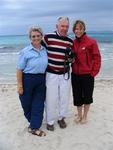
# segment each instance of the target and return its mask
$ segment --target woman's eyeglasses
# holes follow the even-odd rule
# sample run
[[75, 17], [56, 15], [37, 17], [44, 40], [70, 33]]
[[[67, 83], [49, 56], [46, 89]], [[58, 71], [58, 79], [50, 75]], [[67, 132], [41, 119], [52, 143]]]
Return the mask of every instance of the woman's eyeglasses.
[[36, 38], [37, 37], [38, 38], [42, 36], [40, 35], [32, 35], [31, 38]]

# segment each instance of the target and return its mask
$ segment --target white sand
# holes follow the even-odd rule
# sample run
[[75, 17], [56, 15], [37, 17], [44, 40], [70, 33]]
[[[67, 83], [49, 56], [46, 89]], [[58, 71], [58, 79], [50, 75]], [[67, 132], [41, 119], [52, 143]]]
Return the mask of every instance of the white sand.
[[86, 124], [82, 125], [78, 124], [78, 126], [74, 121], [74, 114], [75, 114], [73, 105], [72, 104], [72, 97], [70, 97], [69, 111], [68, 118], [66, 119], [68, 126], [66, 129], [60, 129], [56, 122], [55, 126], [56, 127], [54, 132], [48, 131], [46, 130], [46, 126], [44, 122], [42, 128], [47, 134], [48, 135], [45, 137], [38, 137], [31, 134], [27, 132], [27, 128], [28, 124], [25, 118], [24, 117], [16, 89], [16, 84], [0, 84], [0, 150], [113, 150], [113, 80], [99, 80], [101, 81], [96, 81], [94, 95], [94, 102], [90, 110], [89, 117], [89, 122]]

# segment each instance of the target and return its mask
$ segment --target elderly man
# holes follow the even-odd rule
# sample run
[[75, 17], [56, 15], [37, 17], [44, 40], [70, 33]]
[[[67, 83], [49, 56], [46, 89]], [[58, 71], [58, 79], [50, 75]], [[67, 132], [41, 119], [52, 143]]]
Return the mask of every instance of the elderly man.
[[69, 27], [69, 18], [67, 17], [62, 17], [58, 18], [56, 26], [56, 31], [52, 33], [45, 35], [44, 39], [44, 43], [47, 49], [48, 55], [48, 61], [49, 61], [47, 70], [46, 79], [46, 85], [47, 89], [46, 98], [46, 113], [47, 125], [47, 129], [51, 131], [54, 131], [54, 123], [56, 115], [55, 114], [57, 109], [58, 111], [58, 123], [61, 129], [62, 128], [66, 128], [67, 125], [64, 119], [65, 119], [67, 113], [68, 99], [69, 101], [70, 85], [71, 85], [70, 78], [68, 78], [69, 72], [69, 66], [65, 65], [65, 58], [66, 48], [71, 48], [72, 50], [73, 45], [73, 41], [69, 38], [67, 34]]

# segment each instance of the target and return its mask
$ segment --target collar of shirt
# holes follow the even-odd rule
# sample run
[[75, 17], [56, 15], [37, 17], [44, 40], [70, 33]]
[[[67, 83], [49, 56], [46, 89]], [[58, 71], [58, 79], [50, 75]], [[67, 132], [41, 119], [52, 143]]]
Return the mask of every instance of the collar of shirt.
[[61, 36], [59, 32], [57, 31], [55, 31], [58, 36], [63, 37], [68, 37], [69, 35], [68, 34], [65, 36]]
[[41, 44], [41, 46], [39, 50], [37, 51], [37, 49], [33, 47], [32, 42], [29, 46], [29, 50], [35, 50], [35, 51], [39, 52], [45, 49]]

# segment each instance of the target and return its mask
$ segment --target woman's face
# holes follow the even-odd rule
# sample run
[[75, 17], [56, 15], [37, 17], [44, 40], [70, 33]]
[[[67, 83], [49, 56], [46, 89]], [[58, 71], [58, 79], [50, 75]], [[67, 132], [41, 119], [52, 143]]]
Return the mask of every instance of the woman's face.
[[32, 44], [36, 45], [41, 43], [42, 37], [41, 33], [37, 31], [32, 31], [30, 37]]
[[84, 34], [84, 27], [82, 25], [78, 24], [77, 24], [74, 31], [75, 36], [79, 38]]

